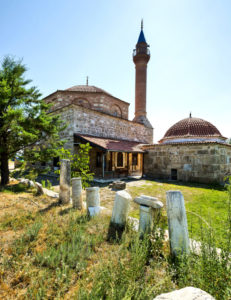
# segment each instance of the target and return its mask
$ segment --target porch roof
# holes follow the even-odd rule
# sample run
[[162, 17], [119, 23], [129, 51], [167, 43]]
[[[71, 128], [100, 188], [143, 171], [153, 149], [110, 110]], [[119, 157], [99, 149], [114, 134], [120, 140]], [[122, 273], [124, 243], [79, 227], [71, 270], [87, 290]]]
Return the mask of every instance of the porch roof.
[[105, 138], [92, 136], [79, 134], [74, 134], [75, 137], [86, 142], [90, 142], [90, 145], [98, 147], [102, 149], [102, 150], [118, 152], [129, 152], [144, 153], [145, 151], [141, 149], [144, 144], [138, 142], [125, 140], [121, 140]]

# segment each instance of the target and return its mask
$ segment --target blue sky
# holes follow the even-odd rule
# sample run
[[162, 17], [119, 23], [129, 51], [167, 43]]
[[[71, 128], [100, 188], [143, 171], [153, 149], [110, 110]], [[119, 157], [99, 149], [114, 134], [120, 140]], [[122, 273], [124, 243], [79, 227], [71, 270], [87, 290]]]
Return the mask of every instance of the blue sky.
[[132, 52], [137, 41], [140, 29], [140, 19], [144, 18], [144, 31], [147, 42], [150, 44], [151, 58], [148, 65], [147, 104], [148, 117], [154, 128], [154, 139], [156, 143], [171, 125], [180, 120], [187, 117], [191, 111], [192, 115], [212, 122], [224, 135], [231, 138], [231, 1], [227, 0], [86, 0], [38, 0], [0, 0], [0, 58], [7, 54], [23, 59], [28, 68], [27, 77], [33, 79], [33, 84], [37, 86], [44, 96], [58, 89], [63, 89], [80, 84], [85, 84], [87, 74], [89, 78], [89, 84], [102, 88], [120, 99], [130, 102], [130, 120], [134, 115], [135, 77], [135, 71], [132, 59]]

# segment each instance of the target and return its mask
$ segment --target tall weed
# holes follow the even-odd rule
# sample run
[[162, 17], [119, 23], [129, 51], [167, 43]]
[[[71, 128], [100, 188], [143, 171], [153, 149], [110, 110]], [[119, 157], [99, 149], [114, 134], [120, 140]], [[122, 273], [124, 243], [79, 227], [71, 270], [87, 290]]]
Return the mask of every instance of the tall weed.
[[[162, 263], [159, 255], [162, 251], [162, 234], [160, 238], [160, 232], [158, 233], [153, 232], [151, 235], [145, 235], [143, 239], [140, 239], [138, 234], [132, 233], [126, 233], [123, 235], [119, 250], [117, 253], [112, 253], [110, 257], [107, 260], [103, 259], [100, 261], [98, 269], [92, 283], [92, 287], [89, 291], [89, 287], [86, 284], [87, 278], [84, 279], [84, 282], [76, 295], [76, 299], [127, 299], [153, 299], [154, 294], [160, 287], [166, 289], [167, 286], [171, 285], [170, 276], [167, 275], [165, 280], [161, 283], [159, 283], [159, 287], [156, 286], [154, 281], [152, 280], [156, 271]], [[155, 247], [155, 251], [151, 250]], [[88, 277], [88, 273], [84, 276]]]

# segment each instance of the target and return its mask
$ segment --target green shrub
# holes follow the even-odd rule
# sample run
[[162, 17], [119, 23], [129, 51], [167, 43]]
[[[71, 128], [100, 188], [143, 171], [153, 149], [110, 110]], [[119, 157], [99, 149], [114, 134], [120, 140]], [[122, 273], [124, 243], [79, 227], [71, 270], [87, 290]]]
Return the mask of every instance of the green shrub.
[[45, 180], [41, 180], [42, 187], [45, 188], [46, 186], [46, 181]]
[[51, 189], [52, 185], [52, 184], [48, 179], [46, 180], [41, 180], [42, 187], [44, 188]]
[[[60, 148], [62, 149], [60, 150], [61, 154], [60, 159], [69, 159], [71, 163], [71, 177], [81, 177], [82, 181], [82, 184], [83, 188], [84, 188], [89, 186], [89, 182], [93, 180], [93, 175], [95, 174], [90, 172], [90, 159], [89, 152], [92, 147], [91, 147], [89, 143], [85, 143], [87, 144], [79, 144], [78, 150], [78, 154], [72, 154], [69, 149]], [[60, 170], [57, 170], [56, 173], [60, 174]]]

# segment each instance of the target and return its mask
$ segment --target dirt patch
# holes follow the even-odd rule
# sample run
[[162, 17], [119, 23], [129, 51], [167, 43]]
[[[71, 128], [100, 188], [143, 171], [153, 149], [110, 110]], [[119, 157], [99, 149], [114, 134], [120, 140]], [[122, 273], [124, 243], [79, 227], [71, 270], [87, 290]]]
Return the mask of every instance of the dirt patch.
[[127, 182], [127, 186], [130, 187], [134, 186], [139, 187], [145, 185], [152, 185], [152, 183], [148, 182], [145, 180], [139, 180], [135, 181]]

